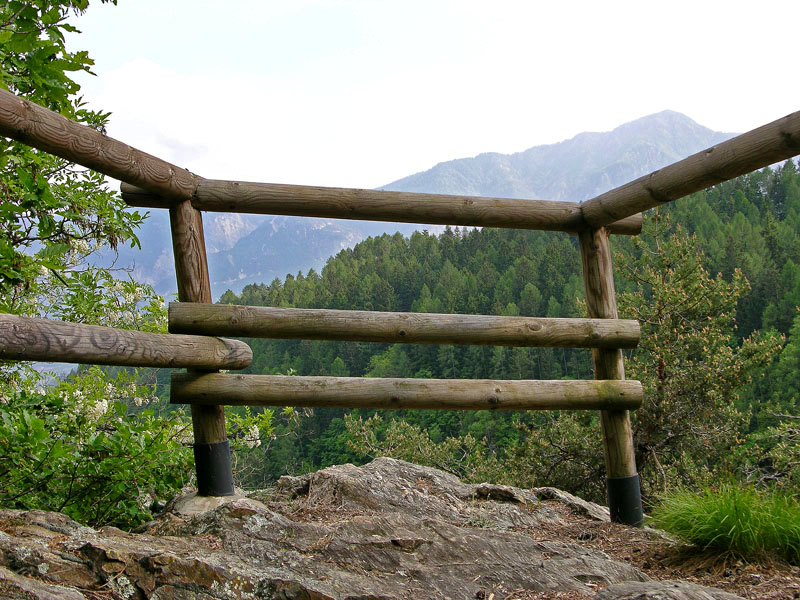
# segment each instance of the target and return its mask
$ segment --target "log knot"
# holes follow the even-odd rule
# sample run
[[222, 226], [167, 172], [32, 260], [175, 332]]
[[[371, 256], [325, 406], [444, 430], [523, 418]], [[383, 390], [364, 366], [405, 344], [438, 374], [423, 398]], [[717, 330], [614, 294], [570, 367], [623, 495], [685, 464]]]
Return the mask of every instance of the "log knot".
[[781, 131], [781, 137], [785, 146], [792, 149], [800, 149], [800, 139], [799, 139], [792, 135], [792, 133], [787, 131]]
[[645, 189], [649, 196], [659, 204], [663, 204], [672, 201], [672, 199], [669, 195], [662, 192], [650, 186], [646, 186]]

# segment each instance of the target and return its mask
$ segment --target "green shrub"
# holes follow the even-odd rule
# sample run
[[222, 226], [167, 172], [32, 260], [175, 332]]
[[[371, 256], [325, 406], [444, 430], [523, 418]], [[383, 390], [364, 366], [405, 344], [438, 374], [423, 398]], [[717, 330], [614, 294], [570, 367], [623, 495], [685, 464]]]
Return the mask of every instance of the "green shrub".
[[24, 510], [37, 509], [62, 512], [80, 522], [95, 526], [109, 524], [124, 528], [132, 528], [151, 518], [151, 505], [155, 500], [166, 501], [178, 494], [191, 475], [191, 424], [180, 413], [158, 418], [149, 410], [131, 415], [127, 401], [139, 405], [147, 391], [135, 384], [134, 377], [123, 372], [111, 379], [97, 367], [93, 367], [53, 387], [31, 386], [28, 380], [6, 388], [0, 387], [0, 506]]
[[747, 558], [760, 558], [772, 555], [778, 555], [793, 563], [800, 563], [800, 504], [791, 496], [785, 493], [763, 492], [750, 487], [729, 484], [715, 490], [707, 489], [698, 493], [683, 490], [666, 494], [652, 512], [653, 522], [657, 526], [704, 550], [728, 552]]

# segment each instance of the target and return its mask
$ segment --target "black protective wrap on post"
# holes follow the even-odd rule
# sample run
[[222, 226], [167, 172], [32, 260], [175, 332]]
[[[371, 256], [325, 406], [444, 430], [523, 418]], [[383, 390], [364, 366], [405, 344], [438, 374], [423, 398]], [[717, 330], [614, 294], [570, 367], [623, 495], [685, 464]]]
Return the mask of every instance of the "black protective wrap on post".
[[229, 441], [206, 444], [194, 444], [194, 452], [199, 496], [231, 496], [235, 493], [233, 484]]
[[612, 522], [638, 527], [643, 525], [643, 514], [639, 476], [636, 474], [628, 477], [612, 478], [607, 478], [608, 501]]

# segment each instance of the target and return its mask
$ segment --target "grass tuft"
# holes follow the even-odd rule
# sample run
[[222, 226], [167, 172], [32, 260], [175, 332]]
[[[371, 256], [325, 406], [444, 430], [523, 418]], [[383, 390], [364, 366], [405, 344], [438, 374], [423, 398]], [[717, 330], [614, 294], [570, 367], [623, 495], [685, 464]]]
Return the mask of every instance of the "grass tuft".
[[715, 490], [708, 489], [698, 493], [681, 490], [665, 495], [651, 513], [654, 525], [681, 538], [703, 550], [728, 552], [750, 559], [764, 558], [770, 555], [777, 555], [792, 563], [800, 564], [800, 503], [787, 494], [761, 492], [749, 487], [727, 485]]

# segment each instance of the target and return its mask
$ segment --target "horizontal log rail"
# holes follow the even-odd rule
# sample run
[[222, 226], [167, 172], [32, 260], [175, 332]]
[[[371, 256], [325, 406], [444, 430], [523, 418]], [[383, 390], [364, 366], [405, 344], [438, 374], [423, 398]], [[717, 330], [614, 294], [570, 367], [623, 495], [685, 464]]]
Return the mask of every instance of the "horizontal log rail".
[[398, 409], [495, 410], [610, 410], [635, 409], [641, 405], [643, 394], [640, 382], [631, 380], [620, 381], [606, 380], [461, 380], [334, 377], [302, 377], [259, 375], [173, 373], [170, 386], [171, 404], [211, 404], [267, 406], [324, 407]]
[[609, 348], [633, 348], [639, 343], [640, 325], [635, 320], [543, 318], [452, 314], [384, 312], [345, 310], [283, 308], [173, 302], [169, 306], [169, 330], [174, 333], [289, 339], [326, 340], [424, 344], [488, 345], [532, 347]]
[[[393, 191], [212, 180], [205, 179], [199, 183], [192, 201], [194, 207], [203, 211], [280, 215], [467, 226], [496, 227], [556, 231], [575, 233], [585, 228], [579, 203], [536, 200], [414, 193]], [[131, 206], [150, 208], [169, 208], [173, 202], [128, 185], [122, 185], [122, 198]], [[641, 231], [642, 215], [635, 215], [608, 226], [610, 231], [617, 234], [636, 235]]]
[[768, 124], [735, 137], [596, 197], [582, 204], [583, 219], [593, 228], [598, 228], [665, 203], [791, 157], [800, 154], [800, 110]]
[[147, 333], [100, 326], [79, 324], [5, 314], [0, 314], [0, 360], [44, 361], [137, 367], [215, 369], [241, 369], [247, 367], [252, 359], [252, 351], [246, 343], [236, 340], [202, 336]]
[[178, 200], [191, 198], [200, 179], [192, 173], [107, 136], [92, 128], [79, 124], [41, 106], [19, 97], [8, 91], [0, 89], [0, 134], [118, 179], [138, 186], [153, 193]]

